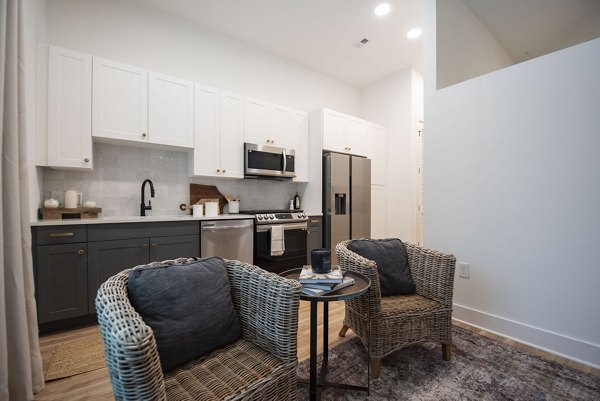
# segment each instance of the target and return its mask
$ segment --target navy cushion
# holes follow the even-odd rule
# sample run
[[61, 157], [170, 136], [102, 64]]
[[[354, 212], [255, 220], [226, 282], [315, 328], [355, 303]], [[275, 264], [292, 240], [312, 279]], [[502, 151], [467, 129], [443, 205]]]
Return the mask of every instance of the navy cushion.
[[380, 287], [382, 296], [410, 294], [415, 292], [415, 286], [411, 276], [408, 261], [407, 251], [403, 243], [398, 239], [365, 240], [353, 240], [349, 241], [348, 246], [350, 250], [367, 259], [374, 261], [377, 265]]
[[131, 303], [147, 325], [151, 327], [154, 333], [163, 370], [167, 371], [239, 339], [241, 334], [241, 325], [232, 301], [228, 277], [224, 260], [219, 256], [191, 261], [184, 264], [161, 264], [157, 266], [145, 266], [132, 270], [128, 277], [128, 292]]

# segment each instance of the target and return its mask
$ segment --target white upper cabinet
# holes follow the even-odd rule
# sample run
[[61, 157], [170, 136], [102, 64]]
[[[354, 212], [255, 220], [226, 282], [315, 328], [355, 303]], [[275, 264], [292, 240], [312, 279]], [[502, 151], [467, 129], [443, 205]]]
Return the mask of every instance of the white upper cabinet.
[[369, 123], [368, 126], [368, 134], [370, 145], [370, 149], [368, 157], [372, 159], [371, 168], [371, 185], [386, 185], [387, 159], [387, 143], [386, 128], [377, 124]]
[[293, 143], [292, 126], [292, 109], [289, 107], [280, 106], [272, 104], [270, 105], [269, 122], [269, 134], [271, 142], [273, 145], [284, 148], [291, 148]]
[[194, 120], [194, 86], [193, 82], [150, 71], [148, 77], [149, 81], [148, 128], [148, 141], [157, 144], [194, 148]]
[[348, 144], [347, 143], [347, 139], [345, 115], [328, 109], [323, 109], [323, 149], [338, 152], [347, 153]]
[[347, 136], [348, 152], [352, 154], [363, 156], [367, 156], [369, 149], [368, 132], [367, 121], [352, 117], [346, 117], [347, 131]]
[[244, 141], [246, 142], [258, 144], [271, 144], [271, 140], [269, 137], [269, 103], [265, 102], [261, 100], [248, 97], [244, 97]]
[[286, 148], [290, 148], [293, 142], [292, 127], [292, 108], [276, 105], [254, 98], [244, 97], [244, 141], [250, 143], [261, 145], [271, 145]]
[[203, 86], [195, 84], [195, 104], [194, 127], [195, 145], [193, 153], [193, 160], [189, 164], [192, 169], [189, 175], [210, 176], [218, 176], [217, 169], [220, 169], [220, 123], [221, 115], [220, 111], [221, 103], [221, 94], [219, 89]]
[[94, 57], [93, 68], [92, 136], [99, 139], [131, 141], [183, 148], [193, 148], [194, 144], [193, 139], [194, 91], [192, 82], [109, 60]]
[[309, 178], [309, 126], [308, 115], [306, 112], [298, 110], [292, 110], [292, 120], [293, 142], [292, 146], [295, 151], [295, 170], [296, 176], [293, 181], [300, 182], [308, 182]]
[[49, 45], [48, 54], [48, 97], [47, 101], [48, 109], [47, 120], [48, 146], [48, 167], [69, 168], [87, 170], [93, 170], [92, 156], [91, 121], [92, 77], [92, 56], [64, 49]]
[[193, 155], [193, 160], [189, 164], [193, 167], [189, 175], [237, 178], [243, 178], [243, 103], [241, 95], [236, 94], [209, 87], [195, 84], [195, 120], [194, 127], [195, 145]]
[[363, 156], [367, 156], [369, 147], [367, 128], [367, 122], [363, 120], [341, 113], [326, 109], [323, 109], [323, 149], [341, 153], [345, 153]]
[[148, 142], [147, 128], [148, 118], [148, 108], [147, 91], [148, 75], [147, 70], [140, 68], [100, 58], [94, 57], [93, 62], [92, 130], [92, 135], [99, 138], [114, 139], [142, 142]]
[[243, 178], [244, 174], [244, 147], [243, 114], [243, 96], [238, 94], [222, 91], [221, 94], [221, 115], [220, 124], [221, 128], [220, 141], [221, 168], [219, 172], [225, 177], [236, 178]]

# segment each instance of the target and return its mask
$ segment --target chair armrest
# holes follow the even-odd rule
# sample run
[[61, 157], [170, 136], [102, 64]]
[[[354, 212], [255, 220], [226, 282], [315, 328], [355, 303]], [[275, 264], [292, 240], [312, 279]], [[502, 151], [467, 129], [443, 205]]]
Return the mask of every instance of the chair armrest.
[[381, 293], [379, 277], [376, 263], [369, 259], [363, 257], [349, 250], [347, 246], [350, 241], [344, 241], [336, 245], [336, 254], [338, 263], [343, 271], [350, 271], [362, 274], [368, 277], [371, 281], [371, 285], [365, 294], [352, 300], [346, 301], [347, 305], [367, 319], [367, 316], [371, 316], [371, 319], [379, 315], [381, 311]]
[[437, 251], [419, 247], [413, 244], [405, 243], [407, 250], [411, 275], [416, 287], [416, 292], [420, 295], [433, 299], [448, 307], [452, 308], [453, 287], [455, 271], [456, 258], [451, 254], [445, 254]]
[[154, 336], [150, 327], [145, 324], [140, 316], [131, 305], [128, 297], [127, 284], [129, 269], [122, 272], [108, 279], [99, 289], [95, 300], [97, 315], [104, 346], [106, 360], [114, 395], [116, 400], [166, 400], [166, 395], [164, 385], [164, 380]]
[[233, 260], [226, 260], [227, 269], [232, 290], [232, 298], [242, 324], [242, 337], [274, 355], [286, 362], [297, 362], [297, 344], [298, 312], [301, 286], [296, 280], [289, 280], [263, 270], [256, 266]]

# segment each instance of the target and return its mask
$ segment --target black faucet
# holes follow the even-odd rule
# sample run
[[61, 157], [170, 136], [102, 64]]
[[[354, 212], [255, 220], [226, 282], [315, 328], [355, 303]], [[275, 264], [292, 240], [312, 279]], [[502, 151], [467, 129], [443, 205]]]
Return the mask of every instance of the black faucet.
[[145, 211], [147, 210], [151, 210], [152, 208], [150, 199], [147, 207], [145, 204], [145, 186], [147, 182], [150, 185], [151, 197], [155, 197], [155, 190], [152, 181], [149, 179], [145, 179], [142, 184], [141, 189], [141, 197], [140, 212], [140, 216], [146, 216]]

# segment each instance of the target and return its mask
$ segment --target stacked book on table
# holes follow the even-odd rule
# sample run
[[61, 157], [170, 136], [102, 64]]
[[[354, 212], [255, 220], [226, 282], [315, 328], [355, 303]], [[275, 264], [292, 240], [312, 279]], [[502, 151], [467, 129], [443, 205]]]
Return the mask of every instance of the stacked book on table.
[[345, 277], [339, 266], [332, 266], [331, 272], [322, 274], [314, 273], [311, 266], [304, 266], [301, 272], [298, 280], [302, 285], [301, 292], [307, 295], [318, 296], [324, 295], [354, 284], [354, 279], [350, 277]]

